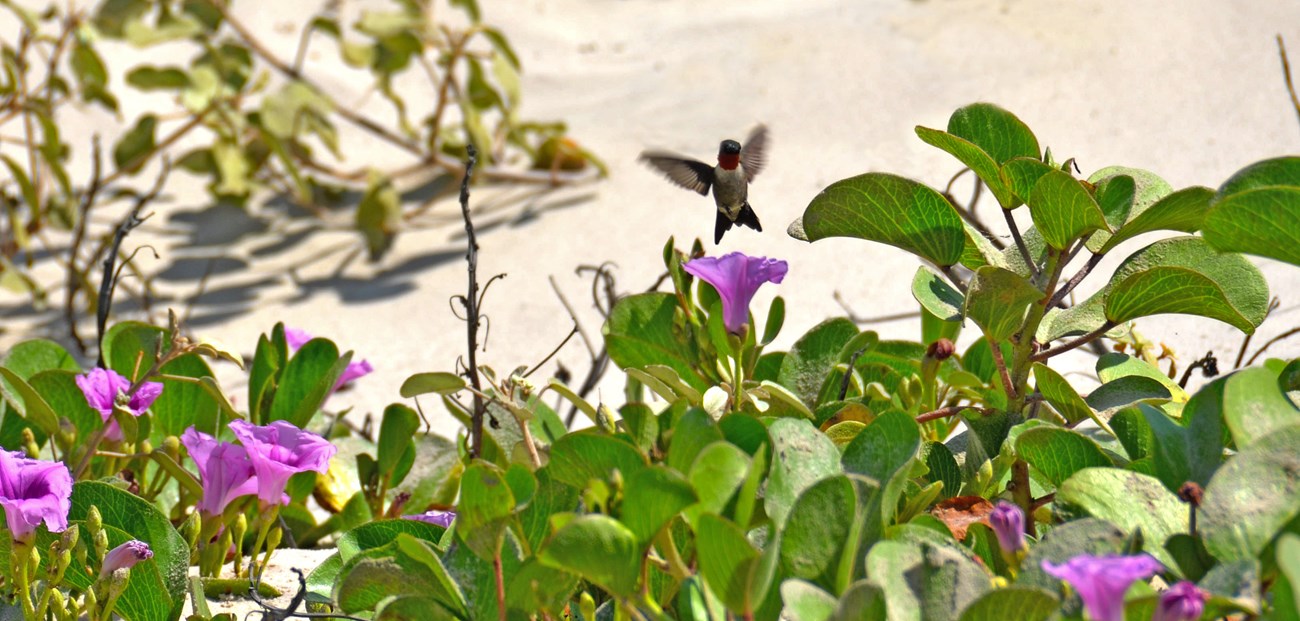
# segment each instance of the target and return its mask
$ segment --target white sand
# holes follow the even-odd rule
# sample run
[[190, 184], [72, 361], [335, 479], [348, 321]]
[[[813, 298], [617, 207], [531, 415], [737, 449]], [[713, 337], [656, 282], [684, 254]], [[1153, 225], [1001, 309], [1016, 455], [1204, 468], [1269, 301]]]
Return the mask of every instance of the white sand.
[[[842, 312], [831, 296], [838, 290], [860, 315], [886, 315], [914, 309], [908, 287], [918, 262], [902, 250], [841, 238], [808, 245], [785, 236], [785, 227], [820, 189], [835, 180], [868, 171], [891, 171], [942, 187], [961, 164], [915, 137], [914, 125], [943, 128], [952, 110], [975, 101], [993, 101], [1021, 116], [1058, 158], [1076, 157], [1085, 174], [1115, 163], [1153, 170], [1175, 186], [1216, 185], [1250, 162], [1294, 152], [1300, 127], [1286, 95], [1273, 36], [1281, 32], [1300, 56], [1300, 5], [1263, 0], [1158, 2], [942, 0], [912, 1], [485, 0], [485, 19], [507, 32], [525, 64], [523, 117], [567, 120], [574, 136], [609, 162], [611, 179], [595, 185], [512, 201], [522, 190], [477, 189], [481, 276], [507, 272], [486, 298], [492, 334], [480, 361], [503, 372], [539, 361], [572, 327], [546, 279], [552, 275], [582, 312], [585, 331], [596, 338], [600, 327], [575, 265], [615, 261], [621, 291], [641, 290], [662, 272], [660, 249], [671, 234], [682, 244], [712, 235], [711, 202], [670, 185], [634, 161], [641, 149], [653, 145], [708, 159], [720, 138], [741, 138], [756, 121], [772, 129], [768, 166], [750, 191], [766, 231], [732, 230], [718, 250], [782, 257], [792, 265], [786, 282], [761, 292], [755, 307], [761, 319], [771, 294], [785, 295], [788, 314], [780, 348], [822, 319]], [[396, 400], [402, 379], [416, 371], [449, 370], [465, 350], [464, 325], [449, 312], [448, 297], [465, 292], [462, 229], [450, 195], [439, 201], [422, 229], [403, 233], [390, 256], [375, 266], [357, 260], [339, 269], [340, 253], [295, 272], [307, 286], [293, 285], [286, 266], [339, 244], [359, 245], [346, 212], [289, 249], [252, 253], [314, 223], [278, 219], [268, 207], [252, 211], [269, 229], [237, 240], [223, 240], [220, 229], [244, 217], [233, 210], [187, 234], [194, 211], [204, 206], [200, 182], [192, 192], [161, 211], [146, 234], [163, 239], [163, 260], [142, 264], [163, 271], [182, 257], [232, 255], [247, 263], [214, 276], [195, 310], [195, 330], [251, 353], [257, 335], [280, 319], [354, 348], [378, 370], [332, 401], [331, 407], [355, 406], [357, 418]], [[1173, 345], [1187, 362], [1212, 349], [1228, 367], [1242, 338], [1232, 328], [1208, 319], [1163, 317], [1139, 323], [1144, 335]], [[238, 1], [242, 20], [282, 55], [294, 49], [303, 17], [318, 5], [308, 0], [281, 3]], [[1300, 268], [1259, 261], [1283, 306], [1261, 330], [1256, 344], [1300, 323]], [[332, 45], [318, 40], [308, 72], [343, 102], [363, 101], [363, 77], [331, 69]], [[349, 165], [401, 161], [370, 139], [349, 151]], [[886, 338], [917, 338], [917, 321], [897, 321], [873, 326]], [[558, 357], [581, 378], [587, 354], [576, 339]], [[192, 280], [164, 282], [183, 301], [194, 294]], [[621, 379], [611, 374], [601, 389], [611, 402], [620, 399]], [[1140, 245], [1131, 243], [1104, 262], [1101, 275]], [[1273, 354], [1300, 355], [1300, 339], [1275, 346]], [[1000, 216], [987, 196], [980, 209], [996, 230]], [[177, 276], [201, 274], [204, 261], [185, 261]], [[455, 421], [439, 413], [436, 428], [454, 435]], [[379, 118], [390, 118], [373, 95], [364, 105]], [[1088, 369], [1091, 359], [1073, 354], [1066, 367]], [[1102, 283], [1096, 275], [1081, 290], [1091, 292]], [[412, 98], [414, 111], [431, 104]]]

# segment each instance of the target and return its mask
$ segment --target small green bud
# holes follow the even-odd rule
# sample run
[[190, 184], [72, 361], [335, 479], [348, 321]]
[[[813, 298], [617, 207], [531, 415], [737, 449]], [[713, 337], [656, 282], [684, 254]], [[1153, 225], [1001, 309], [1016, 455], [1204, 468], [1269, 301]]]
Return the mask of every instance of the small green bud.
[[65, 600], [63, 593], [57, 589], [52, 589], [49, 593], [49, 606], [54, 618], [59, 619], [67, 617], [67, 612]]
[[196, 510], [191, 513], [180, 526], [179, 531], [191, 550], [196, 549], [202, 526], [200, 513]]
[[38, 458], [40, 450], [33, 433], [30, 427], [24, 427], [21, 432], [24, 449], [28, 456], [29, 457], [34, 459]]
[[147, 454], [153, 452], [153, 446], [151, 441], [147, 439], [144, 439], [139, 442], [138, 450], [136, 452], [143, 454]]
[[579, 600], [579, 607], [584, 619], [596, 619], [596, 605], [593, 597], [585, 589], [581, 594]]
[[277, 526], [268, 533], [265, 551], [268, 553], [277, 549], [282, 540], [283, 534], [282, 529]]
[[242, 542], [248, 530], [248, 521], [246, 515], [241, 512], [236, 518], [232, 528], [234, 541], [238, 544]]
[[177, 436], [169, 435], [163, 439], [162, 449], [164, 453], [179, 463], [180, 459], [180, 451], [181, 445], [180, 440]]

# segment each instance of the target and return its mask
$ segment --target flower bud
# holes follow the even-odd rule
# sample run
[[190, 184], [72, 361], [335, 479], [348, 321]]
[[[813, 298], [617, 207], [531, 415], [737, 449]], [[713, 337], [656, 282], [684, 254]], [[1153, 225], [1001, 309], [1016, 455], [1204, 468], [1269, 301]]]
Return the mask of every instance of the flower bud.
[[1007, 554], [1013, 554], [1025, 547], [1024, 536], [1025, 523], [1023, 511], [1017, 505], [1004, 501], [999, 501], [994, 509], [988, 516], [989, 523], [997, 537], [1000, 548]]
[[951, 340], [944, 338], [940, 338], [928, 346], [925, 356], [940, 361], [948, 359], [955, 353], [955, 345]]
[[114, 548], [104, 557], [100, 572], [101, 579], [122, 569], [129, 569], [138, 563], [153, 557], [153, 552], [147, 543], [137, 540], [130, 540]]
[[165, 437], [161, 448], [165, 453], [175, 461], [179, 462], [181, 442], [177, 436], [171, 435]]
[[178, 529], [182, 537], [187, 543], [190, 550], [195, 550], [200, 536], [202, 523], [200, 515], [198, 511], [193, 511], [182, 523]]
[[21, 434], [24, 449], [28, 457], [32, 459], [38, 459], [40, 448], [36, 441], [33, 433], [30, 427], [23, 427]]
[[1197, 587], [1194, 583], [1185, 580], [1177, 583], [1162, 593], [1153, 616], [1152, 621], [1195, 621], [1201, 617], [1208, 594]]
[[1181, 486], [1178, 492], [1179, 498], [1184, 502], [1190, 504], [1194, 507], [1199, 507], [1203, 499], [1204, 491], [1202, 487], [1197, 483], [1192, 481], [1188, 481]]

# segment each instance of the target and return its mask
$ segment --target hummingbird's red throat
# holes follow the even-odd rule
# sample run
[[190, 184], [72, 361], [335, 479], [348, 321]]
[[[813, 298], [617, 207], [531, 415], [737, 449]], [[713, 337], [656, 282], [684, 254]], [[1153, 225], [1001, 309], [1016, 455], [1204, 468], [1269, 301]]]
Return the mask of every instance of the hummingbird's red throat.
[[726, 170], [734, 170], [739, 163], [740, 158], [738, 154], [730, 154], [720, 153], [718, 157], [719, 166]]

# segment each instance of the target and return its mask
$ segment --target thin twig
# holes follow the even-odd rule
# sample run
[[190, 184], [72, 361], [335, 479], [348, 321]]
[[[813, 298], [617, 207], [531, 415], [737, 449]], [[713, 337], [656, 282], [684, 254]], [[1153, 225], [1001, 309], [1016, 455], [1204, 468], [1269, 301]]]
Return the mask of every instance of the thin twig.
[[573, 328], [567, 336], [544, 358], [523, 374], [525, 378], [530, 376], [543, 365], [549, 361], [570, 341], [573, 336], [579, 332], [578, 324], [575, 323]]
[[1285, 82], [1293, 107], [1296, 112], [1298, 117], [1300, 117], [1300, 100], [1297, 96], [1296, 90], [1293, 83], [1288, 58], [1282, 37], [1279, 33], [1276, 37], [1283, 69]]
[[1208, 378], [1217, 376], [1219, 372], [1217, 364], [1217, 358], [1214, 356], [1213, 351], [1209, 351], [1200, 359], [1193, 362], [1186, 368], [1184, 373], [1178, 383], [1180, 388], [1185, 388], [1190, 378], [1193, 371], [1198, 368], [1202, 369], [1203, 375]]
[[975, 410], [986, 415], [996, 412], [994, 408], [983, 407], [971, 405], [960, 405], [941, 408], [918, 415], [916, 419], [917, 424], [921, 424], [935, 420], [955, 416], [966, 410]]
[[864, 347], [853, 352], [850, 357], [847, 363], [847, 367], [841, 382], [838, 399], [841, 401], [845, 399], [851, 382], [855, 365], [858, 358], [868, 349]]
[[1287, 331], [1269, 340], [1247, 360], [1246, 365], [1249, 366], [1273, 344], [1290, 337], [1296, 334], [1300, 333], [1300, 326]]
[[857, 324], [863, 324], [880, 323], [899, 320], [915, 318], [920, 316], [920, 311], [910, 311], [874, 317], [863, 317], [858, 315], [844, 300], [838, 290], [833, 293], [833, 298], [841, 307], [845, 312], [848, 319]]
[[1036, 278], [1039, 272], [1038, 267], [1031, 258], [1028, 248], [1022, 237], [1014, 218], [1011, 210], [1007, 209], [1003, 209], [1003, 214], [1016, 246], [1022, 258], [1030, 270], [1032, 277]]
[[[1234, 364], [1234, 369], [1239, 369], [1242, 365], [1250, 343], [1254, 334], [1254, 331], [1244, 337]], [[1279, 298], [1273, 297], [1266, 308], [1264, 319], [1265, 320], [1270, 316], [1273, 311], [1280, 307], [1281, 303]]]
[[477, 256], [478, 246], [469, 208], [469, 186], [477, 156], [476, 150], [472, 144], [467, 144], [467, 160], [461, 184], [459, 199], [467, 236], [468, 291], [463, 301], [466, 310], [468, 359], [465, 371], [475, 391], [470, 433], [471, 443], [470, 457], [480, 458], [482, 449], [483, 420], [486, 406], [481, 396], [482, 389], [479, 378], [476, 357], [478, 346], [477, 334], [480, 322], [480, 315], [477, 276]]
[[106, 257], [103, 262], [103, 276], [101, 282], [97, 307], [97, 333], [99, 348], [98, 367], [107, 368], [103, 355], [102, 346], [108, 319], [111, 310], [113, 290], [116, 283], [114, 266], [122, 243], [130, 232], [146, 220], [139, 216], [141, 210], [159, 195], [171, 168], [170, 161], [164, 157], [161, 170], [154, 185], [148, 193], [138, 199], [134, 206], [116, 229]]
[[1066, 296], [1076, 288], [1102, 260], [1106, 254], [1093, 254], [1084, 266], [1063, 286], [1057, 292], [1049, 301], [1048, 308], [1054, 307], [1062, 303]]
[[990, 341], [989, 343], [992, 356], [995, 362], [1008, 397], [1013, 400], [1017, 398], [1018, 393], [1012, 381], [1003, 356], [1000, 343]]
[[1115, 327], [1117, 324], [1110, 321], [1106, 321], [1097, 329], [1074, 340], [1055, 347], [1040, 352], [1032, 356], [1031, 361], [1040, 362], [1052, 357], [1069, 351], [1096, 340]]

